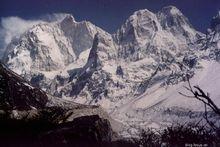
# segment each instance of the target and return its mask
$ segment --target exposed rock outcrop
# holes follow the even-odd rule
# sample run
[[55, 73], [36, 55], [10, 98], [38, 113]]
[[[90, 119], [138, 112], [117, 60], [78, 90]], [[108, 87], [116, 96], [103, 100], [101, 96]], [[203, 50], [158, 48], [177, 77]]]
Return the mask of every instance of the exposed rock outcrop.
[[103, 142], [111, 143], [114, 134], [112, 128], [112, 124], [113, 120], [98, 106], [91, 106], [79, 104], [53, 97], [47, 94], [38, 88], [33, 87], [19, 76], [8, 69], [2, 64], [0, 64], [0, 130], [1, 128], [0, 139], [1, 145], [5, 146], [9, 145], [14, 146], [20, 145], [23, 146], [27, 145], [28, 146], [32, 144], [35, 146], [55, 145], [59, 144], [68, 145], [76, 144], [83, 145], [89, 145], [89, 143], [96, 145]]

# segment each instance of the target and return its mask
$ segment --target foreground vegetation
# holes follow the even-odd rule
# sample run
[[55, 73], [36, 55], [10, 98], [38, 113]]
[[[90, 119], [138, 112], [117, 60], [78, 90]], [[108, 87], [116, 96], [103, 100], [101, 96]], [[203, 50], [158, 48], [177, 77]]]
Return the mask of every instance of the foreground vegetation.
[[[98, 120], [98, 126], [92, 125], [97, 123], [93, 121], [95, 117], [90, 118], [88, 117], [74, 122], [70, 124], [64, 124], [60, 125], [47, 120], [47, 119], [25, 120], [10, 120], [12, 119], [1, 118], [0, 123], [0, 138], [1, 146], [26, 146], [39, 147], [50, 146], [57, 147], [55, 146], [70, 147], [89, 147], [93, 146], [98, 147], [137, 147], [162, 147], [160, 146], [168, 147], [172, 147], [199, 146], [203, 147], [216, 146], [216, 147], [220, 146], [220, 137], [216, 130], [208, 129], [204, 126], [200, 126], [193, 124], [179, 125], [175, 125], [168, 127], [163, 130], [159, 131], [152, 130], [150, 129], [142, 131], [139, 139], [131, 139], [127, 140], [121, 139], [107, 139], [105, 138], [111, 135], [105, 135], [112, 132], [108, 129], [109, 127], [106, 122]], [[85, 121], [90, 123], [82, 126]]]

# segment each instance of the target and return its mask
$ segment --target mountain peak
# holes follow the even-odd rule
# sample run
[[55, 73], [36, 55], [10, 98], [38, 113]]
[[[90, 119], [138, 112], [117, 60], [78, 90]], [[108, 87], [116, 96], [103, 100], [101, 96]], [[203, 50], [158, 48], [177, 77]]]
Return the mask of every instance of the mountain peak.
[[219, 25], [220, 27], [220, 11], [218, 11], [217, 15], [212, 18], [211, 23], [211, 29], [216, 30]]
[[133, 14], [133, 15], [137, 15], [150, 14], [154, 14], [152, 12], [147, 9], [142, 9], [137, 11], [136, 10]]
[[125, 44], [129, 42], [133, 42], [145, 44], [145, 41], [150, 40], [155, 32], [158, 30], [158, 23], [156, 15], [150, 11], [146, 9], [145, 9], [134, 12], [134, 14], [130, 16], [118, 31], [117, 34], [117, 40], [121, 42], [124, 42]]
[[75, 23], [76, 23], [76, 22], [73, 16], [69, 14], [61, 21], [60, 25], [61, 23], [61, 27], [73, 26], [71, 25]]
[[161, 12], [172, 15], [178, 15], [178, 14], [182, 15], [181, 11], [177, 8], [176, 7], [171, 5], [172, 6], [169, 6], [163, 7], [161, 11], [159, 12]]
[[71, 14], [67, 14], [65, 18], [63, 20], [64, 23], [65, 21], [68, 22], [75, 22], [75, 19], [74, 18]]
[[146, 9], [142, 9], [142, 10], [135, 11], [128, 19], [128, 21], [135, 23], [137, 19], [138, 20], [144, 20], [149, 19], [154, 17], [156, 15], [154, 13]]
[[168, 30], [172, 30], [170, 31], [175, 34], [177, 33], [184, 34], [188, 37], [191, 32], [196, 32], [192, 25], [190, 23], [187, 17], [185, 17], [181, 11], [175, 7], [173, 6], [168, 6], [163, 8], [162, 9], [162, 10], [157, 13], [157, 16], [160, 22], [163, 29]]
[[98, 56], [97, 52], [99, 41], [99, 33], [96, 33], [94, 37], [93, 43], [88, 59], [88, 64], [93, 64], [91, 66], [92, 68], [96, 68], [98, 65]]

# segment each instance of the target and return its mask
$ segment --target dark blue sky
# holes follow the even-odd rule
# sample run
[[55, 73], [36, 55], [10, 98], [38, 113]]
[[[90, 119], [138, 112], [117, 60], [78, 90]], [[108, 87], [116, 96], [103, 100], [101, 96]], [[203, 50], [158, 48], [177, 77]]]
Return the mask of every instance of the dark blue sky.
[[113, 32], [135, 11], [141, 9], [147, 9], [156, 12], [165, 6], [169, 5], [173, 5], [180, 9], [189, 19], [190, 21], [197, 30], [204, 32], [209, 26], [210, 20], [213, 16], [217, 14], [218, 10], [220, 10], [220, 0], [0, 0], [0, 17], [14, 16], [18, 16], [22, 18], [29, 19], [33, 19], [46, 14], [63, 12], [64, 13], [70, 13], [78, 20], [88, 20], [109, 32]]

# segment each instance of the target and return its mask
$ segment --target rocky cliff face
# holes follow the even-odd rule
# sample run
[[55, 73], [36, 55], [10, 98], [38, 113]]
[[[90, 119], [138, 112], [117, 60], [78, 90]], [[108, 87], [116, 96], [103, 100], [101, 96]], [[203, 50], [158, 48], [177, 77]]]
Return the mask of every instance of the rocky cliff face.
[[31, 86], [24, 80], [18, 75], [7, 69], [4, 65], [0, 64], [0, 79], [1, 83], [0, 88], [0, 96], [1, 100], [0, 105], [1, 109], [6, 110], [21, 110], [40, 109], [44, 107], [48, 101], [48, 98], [45, 92], [44, 92], [38, 88], [35, 88]]
[[[3, 130], [0, 134], [1, 138], [0, 140], [2, 145], [26, 145], [28, 146], [33, 143], [33, 145], [50, 145], [54, 143], [52, 140], [56, 139], [56, 142], [62, 145], [69, 145], [73, 143], [82, 144], [87, 141], [95, 144], [103, 142], [111, 143], [113, 136], [113, 131], [111, 125], [112, 119], [98, 106], [88, 106], [74, 103], [50, 96], [43, 91], [30, 85], [19, 76], [8, 69], [2, 64], [0, 64], [0, 117], [1, 130]], [[2, 138], [8, 137], [9, 141], [2, 139]]]

